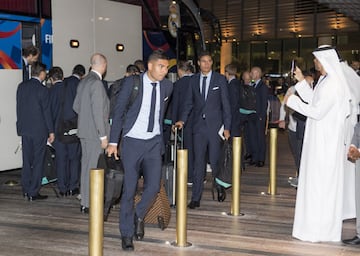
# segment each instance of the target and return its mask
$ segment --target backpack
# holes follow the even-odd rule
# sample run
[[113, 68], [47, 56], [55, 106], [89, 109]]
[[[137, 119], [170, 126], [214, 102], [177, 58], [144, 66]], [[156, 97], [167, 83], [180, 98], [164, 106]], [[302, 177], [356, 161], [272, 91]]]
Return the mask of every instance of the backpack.
[[256, 92], [254, 87], [250, 85], [242, 84], [240, 87], [240, 108], [248, 110], [255, 110], [256, 112]]
[[79, 143], [80, 141], [77, 135], [78, 119], [78, 115], [76, 114], [73, 118], [64, 120], [64, 105], [66, 98], [67, 85], [68, 86], [66, 79], [63, 86], [60, 100], [60, 104], [59, 121], [56, 133], [56, 135], [59, 141], [65, 144]]
[[[112, 119], [114, 113], [113, 113], [115, 108], [118, 96], [122, 88], [123, 82], [124, 82], [124, 78], [122, 78], [117, 80], [111, 85], [110, 90], [110, 119], [110, 125], [112, 122], [111, 123]], [[135, 100], [138, 94], [140, 83], [140, 76], [138, 75], [132, 75], [132, 76], [134, 80], [132, 92], [129, 98], [126, 108], [126, 113]]]
[[278, 123], [280, 118], [280, 113], [281, 103], [278, 97], [274, 95], [268, 95], [269, 111], [269, 123]]

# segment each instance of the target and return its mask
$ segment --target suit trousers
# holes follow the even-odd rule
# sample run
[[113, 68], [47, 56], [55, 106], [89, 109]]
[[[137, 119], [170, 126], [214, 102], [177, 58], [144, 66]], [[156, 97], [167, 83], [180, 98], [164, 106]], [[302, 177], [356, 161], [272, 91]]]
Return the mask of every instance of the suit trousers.
[[300, 165], [301, 155], [302, 149], [303, 139], [301, 139], [297, 138], [296, 132], [289, 130], [288, 131], [288, 136], [290, 147], [291, 150], [295, 161], [296, 168], [298, 173], [300, 169]]
[[[153, 203], [160, 188], [161, 173], [162, 161], [161, 156], [162, 144], [162, 140], [161, 136], [157, 136], [148, 140], [144, 140], [127, 137], [122, 138], [121, 151], [121, 156], [123, 163], [125, 175], [124, 176], [123, 191], [120, 204], [121, 202], [119, 221], [119, 226], [120, 232], [123, 237], [132, 237], [134, 234], [134, 221], [135, 215], [139, 218], [144, 218], [148, 210]], [[141, 200], [134, 209], [134, 198], [136, 193], [138, 180], [141, 172], [144, 178], [144, 188]]]
[[255, 162], [261, 161], [265, 161], [266, 146], [265, 127], [266, 117], [261, 119], [256, 115], [255, 119], [254, 117], [249, 118], [249, 124], [250, 142], [252, 150], [252, 160]]
[[100, 140], [101, 139], [95, 140], [88, 139], [84, 138], [80, 138], [82, 152], [81, 165], [81, 178], [80, 182], [81, 204], [82, 206], [89, 207], [89, 200], [90, 190], [89, 192], [90, 184], [90, 170], [98, 167], [97, 166], [99, 156], [103, 151]]
[[207, 162], [207, 157], [206, 153], [208, 152], [208, 157], [212, 170], [212, 176], [215, 178], [219, 169], [219, 160], [221, 149], [222, 142], [220, 136], [216, 133], [209, 133], [208, 129], [202, 129], [193, 134], [194, 158], [194, 172], [193, 176], [192, 197], [191, 201], [200, 201], [201, 199], [204, 185], [203, 183], [206, 173], [205, 171]]
[[193, 181], [194, 171], [194, 159], [193, 154], [194, 156], [193, 138], [192, 127], [188, 125], [187, 124], [184, 128], [183, 135], [183, 143], [184, 149], [187, 149], [188, 151], [188, 181], [191, 182]]
[[47, 137], [37, 136], [22, 136], [22, 145], [23, 165], [21, 177], [23, 192], [28, 194], [28, 196], [36, 196], [39, 192], [41, 185], [42, 178], [44, 175], [44, 162], [46, 147]]
[[57, 178], [58, 178], [57, 182], [59, 190], [64, 193], [70, 190], [73, 190], [79, 188], [80, 179], [80, 170], [81, 166], [80, 162], [81, 154], [81, 148], [80, 143], [65, 144], [57, 140], [56, 139], [54, 144], [56, 152], [56, 164]]

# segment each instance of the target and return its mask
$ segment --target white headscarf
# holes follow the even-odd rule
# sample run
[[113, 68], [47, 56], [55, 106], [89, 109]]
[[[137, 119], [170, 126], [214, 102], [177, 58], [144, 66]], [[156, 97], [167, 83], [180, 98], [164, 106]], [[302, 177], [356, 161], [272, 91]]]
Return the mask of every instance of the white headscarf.
[[350, 115], [351, 111], [351, 107], [350, 105], [351, 101], [350, 86], [347, 81], [345, 77], [343, 69], [338, 54], [335, 49], [328, 45], [323, 45], [313, 51], [313, 55], [316, 57], [323, 67], [327, 74], [331, 79], [336, 81], [335, 85], [337, 86], [337, 90], [339, 97], [343, 97], [347, 104], [346, 115]]
[[351, 96], [352, 104], [358, 106], [360, 102], [360, 76], [346, 63], [348, 62], [341, 62], [341, 66], [343, 70], [343, 72], [347, 81], [347, 82]]

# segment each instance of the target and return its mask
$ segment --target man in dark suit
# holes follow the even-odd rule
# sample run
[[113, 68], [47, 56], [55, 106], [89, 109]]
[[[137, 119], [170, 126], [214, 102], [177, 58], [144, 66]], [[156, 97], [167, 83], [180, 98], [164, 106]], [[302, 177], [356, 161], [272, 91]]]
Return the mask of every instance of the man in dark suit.
[[203, 182], [205, 175], [205, 171], [207, 160], [206, 152], [208, 156], [212, 170], [212, 176], [215, 178], [219, 169], [219, 157], [221, 150], [222, 140], [218, 133], [224, 128], [223, 134], [225, 139], [229, 139], [231, 126], [231, 111], [227, 83], [224, 76], [216, 72], [212, 71], [213, 60], [209, 52], [203, 52], [199, 55], [198, 64], [200, 68], [200, 73], [191, 76], [190, 87], [182, 116], [180, 120], [174, 124], [180, 128], [187, 122], [189, 113], [193, 111], [193, 133], [194, 155], [194, 173], [192, 191], [192, 197], [188, 207], [192, 209], [199, 207], [203, 189]]
[[244, 154], [244, 158], [243, 165], [244, 167], [245, 161], [251, 162], [252, 155], [251, 154], [255, 151], [251, 148], [252, 144], [250, 142], [249, 120], [254, 118], [256, 114], [256, 98], [255, 89], [252, 87], [251, 82], [250, 72], [245, 70], [242, 74], [242, 81], [240, 89], [240, 123], [243, 130], [243, 139], [245, 147]]
[[[147, 212], [160, 189], [161, 170], [162, 162], [161, 156], [164, 151], [164, 145], [162, 132], [164, 116], [169, 98], [172, 92], [172, 83], [168, 80], [164, 78], [168, 72], [169, 62], [168, 57], [161, 51], [155, 51], [148, 57], [148, 69], [144, 74], [140, 75], [140, 85], [137, 96], [131, 106], [128, 106], [128, 100], [134, 89], [134, 75], [125, 79], [122, 88], [119, 94], [113, 117], [113, 121], [110, 136], [110, 143], [107, 149], [108, 156], [114, 154], [117, 158], [118, 150], [118, 143], [121, 135], [121, 156], [125, 172], [122, 199], [121, 197], [120, 218], [120, 222], [119, 226], [122, 239], [122, 246], [123, 250], [134, 250], [133, 239], [133, 235], [138, 240], [142, 240], [144, 235], [144, 218]], [[138, 179], [140, 175], [140, 167], [144, 180], [144, 189], [141, 200], [134, 209], [134, 199], [136, 191]]]
[[42, 81], [46, 78], [46, 69], [45, 65], [35, 62], [32, 67], [32, 77], [30, 80], [21, 82], [17, 90], [17, 105], [16, 109], [17, 113], [17, 132], [22, 138], [23, 166], [21, 180], [24, 195], [30, 201], [42, 199], [46, 199], [47, 196], [39, 194], [42, 179], [44, 172], [44, 160], [47, 140], [52, 143], [55, 137], [50, 108], [48, 88], [42, 85]]
[[[190, 80], [194, 72], [194, 68], [190, 62], [183, 61], [179, 61], [178, 66], [177, 64], [179, 80], [174, 83], [174, 88], [172, 98], [172, 121], [174, 122], [180, 120], [182, 112], [183, 112], [184, 104], [187, 98], [187, 93], [189, 89], [190, 84]], [[192, 126], [192, 116], [191, 114], [187, 121], [185, 128], [184, 126], [183, 140], [183, 144], [184, 148], [188, 150], [188, 182], [191, 183], [193, 182], [193, 170], [194, 166], [193, 161], [193, 149]]]
[[[76, 65], [73, 70], [72, 75], [63, 81], [63, 73], [61, 67], [54, 67], [50, 69], [49, 74], [50, 80], [52, 84], [51, 93], [51, 102], [54, 126], [56, 131], [59, 132], [59, 122], [63, 122], [65, 120], [70, 120], [77, 116], [72, 107], [76, 94], [77, 87], [81, 79], [85, 73], [85, 68], [81, 65]], [[61, 136], [56, 136], [54, 143], [54, 146], [56, 150], [56, 157], [57, 183], [61, 196], [74, 195], [79, 195], [80, 173], [80, 166], [81, 150], [80, 141], [74, 140], [76, 141], [70, 143], [62, 141]]]
[[239, 113], [240, 106], [240, 86], [241, 86], [240, 82], [236, 77], [237, 67], [233, 64], [229, 64], [225, 66], [225, 76], [227, 80], [228, 83], [229, 97], [231, 109], [231, 128], [230, 133], [231, 131], [231, 137], [240, 137], [241, 135], [240, 111]]
[[24, 49], [23, 48], [22, 65], [23, 77], [23, 81], [26, 81], [30, 79], [31, 77], [30, 71], [31, 69], [31, 65], [38, 60], [38, 59], [40, 52], [38, 48], [32, 45], [28, 47]]
[[262, 70], [258, 67], [253, 67], [250, 72], [250, 75], [253, 82], [253, 86], [255, 87], [256, 95], [256, 114], [249, 117], [249, 142], [253, 151], [254, 152], [250, 152], [252, 159], [250, 164], [255, 165], [258, 167], [264, 167], [266, 148], [266, 139], [265, 134], [267, 113], [268, 95], [268, 87], [263, 83], [261, 79], [262, 75]]
[[78, 114], [78, 130], [77, 135], [80, 139], [82, 152], [81, 167], [81, 188], [80, 186], [81, 202], [80, 211], [83, 213], [89, 213], [89, 199], [90, 173], [90, 169], [96, 168], [99, 156], [107, 146], [110, 127], [109, 122], [109, 100], [105, 89], [102, 82], [102, 75], [105, 74], [107, 66], [107, 61], [105, 56], [99, 53], [94, 53], [91, 58], [91, 70], [85, 78], [81, 80], [78, 86], [76, 95], [73, 106], [74, 111]]

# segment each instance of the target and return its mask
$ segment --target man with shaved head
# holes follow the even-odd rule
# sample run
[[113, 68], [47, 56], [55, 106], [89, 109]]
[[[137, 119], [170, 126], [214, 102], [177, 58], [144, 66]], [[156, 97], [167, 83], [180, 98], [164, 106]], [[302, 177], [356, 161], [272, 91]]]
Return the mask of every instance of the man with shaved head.
[[96, 168], [99, 155], [107, 147], [109, 132], [110, 129], [108, 120], [109, 116], [109, 100], [105, 89], [102, 83], [102, 77], [105, 73], [107, 68], [107, 61], [105, 56], [99, 53], [94, 53], [90, 59], [91, 65], [91, 70], [88, 74], [79, 84], [73, 106], [74, 111], [78, 114], [78, 131], [77, 135], [80, 139], [82, 149], [81, 170], [81, 185], [80, 189], [81, 199], [81, 204], [80, 211], [83, 213], [89, 213], [89, 184], [90, 180], [89, 176], [91, 168]]

